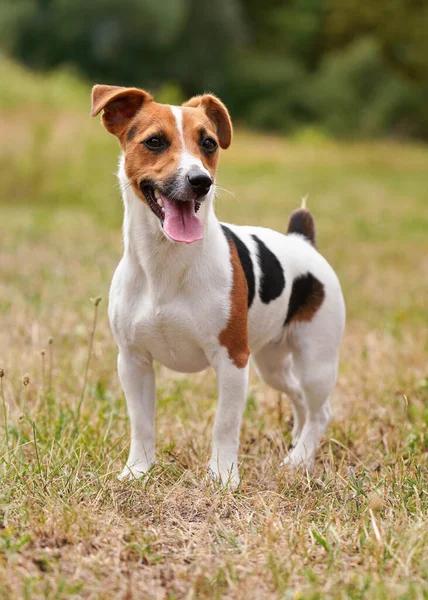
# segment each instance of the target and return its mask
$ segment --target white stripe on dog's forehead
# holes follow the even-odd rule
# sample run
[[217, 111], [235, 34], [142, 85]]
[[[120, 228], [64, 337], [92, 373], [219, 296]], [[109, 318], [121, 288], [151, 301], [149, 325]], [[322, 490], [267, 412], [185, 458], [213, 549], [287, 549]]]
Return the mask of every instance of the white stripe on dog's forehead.
[[183, 146], [184, 148], [185, 146], [183, 128], [183, 117], [182, 108], [175, 106], [170, 105], [170, 107], [176, 121], [177, 127]]

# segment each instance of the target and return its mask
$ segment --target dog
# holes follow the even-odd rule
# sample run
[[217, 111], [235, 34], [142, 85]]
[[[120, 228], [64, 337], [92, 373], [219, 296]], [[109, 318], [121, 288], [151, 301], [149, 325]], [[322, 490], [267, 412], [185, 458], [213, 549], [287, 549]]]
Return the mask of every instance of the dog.
[[292, 447], [283, 463], [293, 468], [313, 469], [315, 452], [332, 417], [329, 399], [336, 381], [340, 346], [345, 324], [345, 306], [340, 284], [334, 270], [315, 248], [315, 227], [312, 215], [304, 206], [291, 214], [286, 235], [267, 228], [219, 223], [214, 211], [215, 182], [220, 149], [228, 149], [232, 140], [232, 123], [225, 105], [211, 93], [197, 96], [178, 106], [157, 103], [149, 93], [140, 89], [95, 84], [92, 91], [92, 117], [101, 113], [104, 127], [118, 138], [122, 150], [118, 174], [124, 205], [124, 253], [112, 280], [109, 301], [109, 318], [118, 349], [118, 372], [126, 399], [131, 429], [129, 457], [119, 479], [137, 478], [145, 474], [155, 462], [155, 383], [154, 360], [175, 371], [189, 373], [199, 372], [212, 365], [217, 374], [218, 406], [214, 424], [209, 473], [222, 485], [234, 488], [239, 484], [238, 455], [241, 422], [247, 394], [250, 353], [257, 372], [266, 383], [291, 398], [293, 414]]

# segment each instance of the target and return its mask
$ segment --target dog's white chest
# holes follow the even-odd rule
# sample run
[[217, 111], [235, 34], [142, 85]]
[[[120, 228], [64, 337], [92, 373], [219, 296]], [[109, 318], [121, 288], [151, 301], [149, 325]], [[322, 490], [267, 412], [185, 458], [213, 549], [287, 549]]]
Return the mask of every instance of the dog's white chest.
[[149, 342], [150, 352], [154, 359], [171, 369], [182, 372], [194, 372], [202, 370], [208, 366], [208, 361], [197, 339], [198, 335], [191, 315], [182, 307], [175, 305], [163, 305], [149, 308], [137, 325], [138, 334], [141, 338], [141, 343]]
[[147, 296], [139, 298], [137, 302], [111, 302], [110, 316], [112, 327], [119, 344], [130, 345], [148, 353], [154, 359], [170, 369], [181, 372], [196, 372], [205, 369], [209, 364], [207, 358], [198, 341], [201, 332], [198, 328], [198, 317], [192, 314], [187, 307], [179, 303], [161, 304]]

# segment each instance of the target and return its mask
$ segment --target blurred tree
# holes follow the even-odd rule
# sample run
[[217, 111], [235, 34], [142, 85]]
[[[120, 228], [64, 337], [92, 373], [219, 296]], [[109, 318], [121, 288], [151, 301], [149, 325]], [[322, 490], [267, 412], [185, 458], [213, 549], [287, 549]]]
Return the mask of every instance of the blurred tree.
[[92, 82], [139, 85], [154, 90], [173, 90], [174, 99], [208, 90], [214, 91], [226, 101], [234, 117], [253, 126], [290, 132], [308, 123], [332, 135], [347, 136], [410, 135], [428, 139], [428, 2], [424, 0], [378, 0], [375, 4], [364, 0], [120, 0], [3, 0], [0, 6], [0, 47], [35, 69], [48, 69], [66, 65], [78, 70]]
[[[233, 0], [127, 0], [25, 0], [18, 9], [14, 0], [6, 0], [0, 11], [0, 32], [5, 34], [2, 42], [10, 52], [34, 68], [49, 68], [64, 64], [75, 65], [90, 78], [124, 84], [156, 85], [169, 79], [176, 79], [189, 91], [197, 90], [206, 82], [215, 82], [221, 73], [223, 62], [241, 37], [241, 20], [239, 3]], [[222, 41], [218, 45], [218, 32]]]
[[379, 0], [375, 3], [362, 2], [357, 0], [328, 0], [328, 19], [326, 25], [326, 35], [330, 42], [330, 47], [342, 47], [362, 36], [370, 34], [378, 41], [383, 57], [389, 66], [410, 79], [427, 82], [428, 78], [428, 2], [424, 0]]
[[[362, 37], [369, 36], [376, 41], [380, 61], [377, 82], [373, 87], [377, 91], [374, 111], [385, 112], [382, 120], [387, 131], [428, 139], [428, 2], [424, 0], [379, 0], [375, 3], [363, 2], [356, 0], [328, 0], [328, 15], [325, 32], [327, 50], [339, 48], [349, 52], [349, 46]], [[388, 98], [382, 85], [388, 80]], [[378, 101], [382, 96], [384, 101]]]

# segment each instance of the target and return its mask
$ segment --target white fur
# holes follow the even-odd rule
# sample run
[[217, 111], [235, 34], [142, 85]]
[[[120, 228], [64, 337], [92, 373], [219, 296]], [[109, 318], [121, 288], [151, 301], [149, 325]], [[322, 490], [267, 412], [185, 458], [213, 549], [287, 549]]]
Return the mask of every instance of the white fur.
[[[219, 402], [213, 432], [212, 455], [209, 468], [217, 479], [234, 487], [239, 483], [238, 462], [239, 433], [247, 391], [249, 366], [240, 369], [231, 362], [226, 349], [219, 344], [218, 336], [228, 322], [231, 305], [230, 294], [233, 274], [228, 243], [213, 210], [213, 190], [205, 199], [198, 214], [203, 224], [204, 238], [190, 245], [174, 243], [163, 234], [159, 220], [135, 194], [127, 179], [122, 157], [118, 173], [124, 201], [124, 254], [114, 275], [110, 291], [109, 314], [112, 329], [119, 348], [118, 370], [126, 398], [131, 425], [131, 444], [128, 460], [120, 478], [138, 477], [145, 473], [155, 460], [155, 379], [153, 359], [178, 372], [198, 372], [211, 365], [217, 371]], [[338, 279], [327, 262], [306, 240], [296, 234], [286, 236], [269, 229], [228, 225], [242, 240], [251, 252], [256, 280], [256, 293], [249, 314], [248, 332], [252, 356], [258, 373], [272, 387], [289, 395], [294, 411], [293, 448], [285, 461], [292, 466], [312, 467], [316, 450], [330, 419], [329, 397], [336, 381], [339, 348], [344, 328], [345, 308]], [[312, 321], [292, 324], [283, 328], [294, 277], [309, 271], [325, 285], [325, 299]], [[256, 234], [278, 258], [284, 270], [286, 285], [280, 297], [264, 305], [258, 295], [260, 275], [252, 232]], [[182, 133], [181, 109], [172, 107], [183, 143], [182, 169], [188, 168], [190, 164]], [[193, 162], [200, 160], [191, 156]]]

